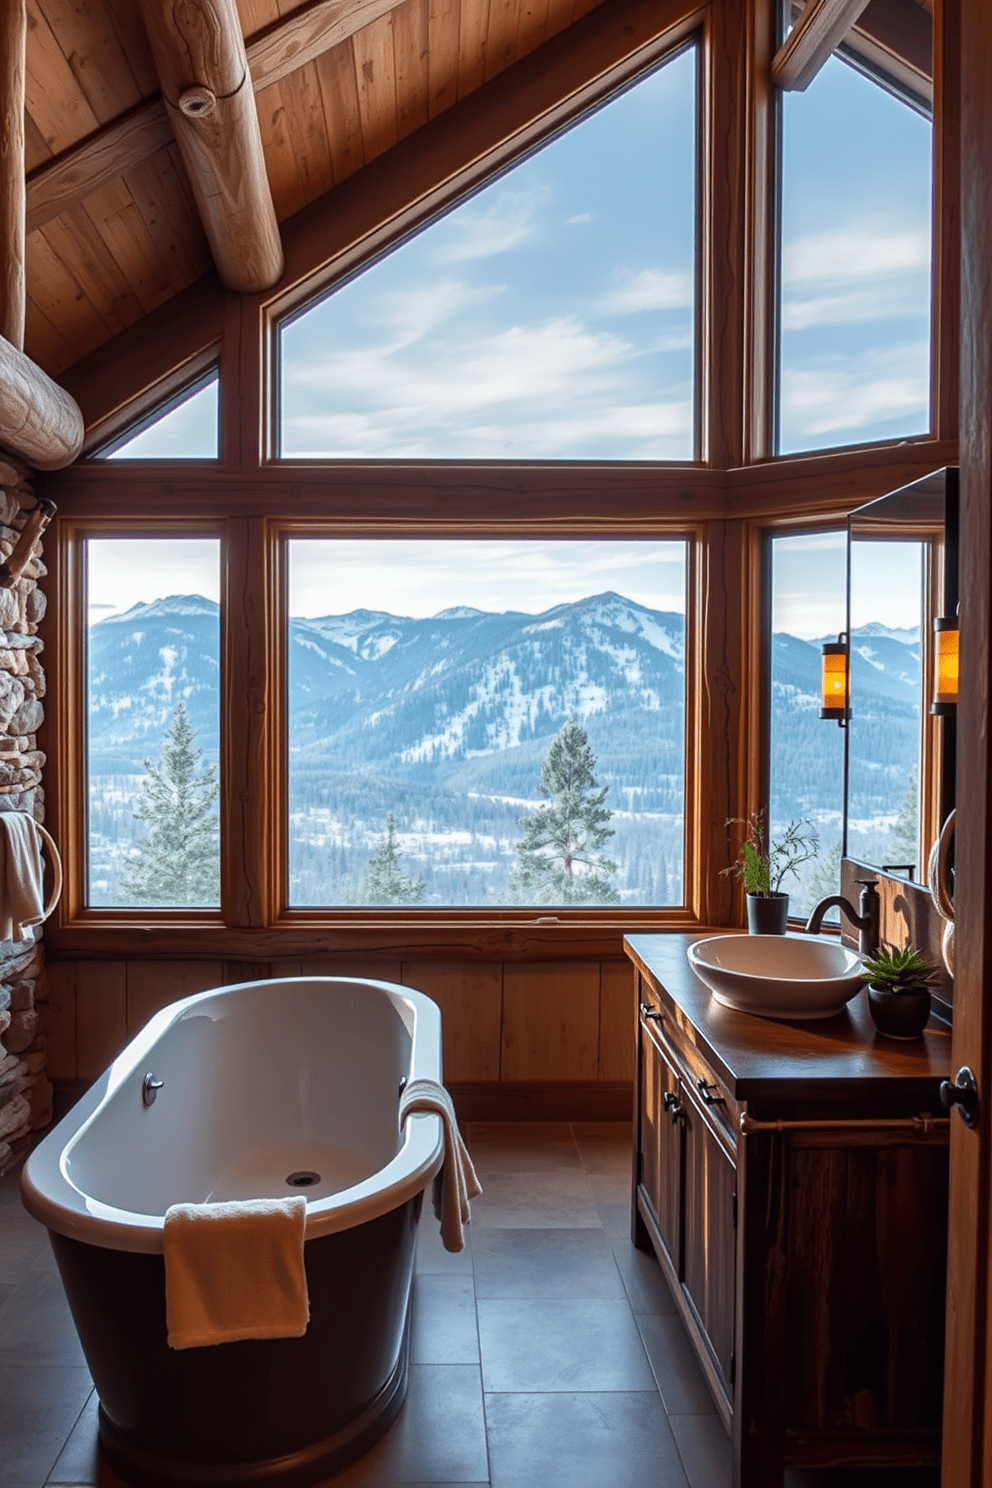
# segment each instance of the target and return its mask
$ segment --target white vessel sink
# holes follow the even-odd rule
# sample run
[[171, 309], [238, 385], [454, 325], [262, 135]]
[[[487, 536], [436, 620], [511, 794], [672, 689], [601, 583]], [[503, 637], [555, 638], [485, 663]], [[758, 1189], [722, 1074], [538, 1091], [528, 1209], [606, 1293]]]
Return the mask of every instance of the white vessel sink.
[[810, 935], [757, 935], [740, 934], [715, 936], [690, 945], [687, 955], [691, 967], [709, 989], [716, 1001], [727, 1007], [771, 1018], [812, 1020], [836, 1015], [863, 986], [861, 958], [836, 940]]

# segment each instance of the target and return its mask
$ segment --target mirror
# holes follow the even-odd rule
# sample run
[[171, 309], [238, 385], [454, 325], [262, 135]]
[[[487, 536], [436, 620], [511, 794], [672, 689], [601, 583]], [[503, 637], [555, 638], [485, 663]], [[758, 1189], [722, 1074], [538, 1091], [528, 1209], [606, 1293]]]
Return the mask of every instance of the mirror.
[[941, 713], [931, 711], [935, 658], [934, 619], [958, 614], [957, 528], [958, 502], [957, 469], [947, 468], [867, 504], [850, 514], [848, 527], [847, 635], [849, 640], [849, 716], [845, 723], [843, 856], [867, 862], [896, 877], [923, 881], [930, 849], [954, 801], [955, 718], [953, 706]]

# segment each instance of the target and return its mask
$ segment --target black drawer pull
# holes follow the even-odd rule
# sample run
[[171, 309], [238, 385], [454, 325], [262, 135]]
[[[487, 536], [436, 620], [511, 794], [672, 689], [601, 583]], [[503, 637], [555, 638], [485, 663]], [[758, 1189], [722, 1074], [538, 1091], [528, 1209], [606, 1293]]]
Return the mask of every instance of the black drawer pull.
[[724, 1102], [724, 1097], [719, 1091], [715, 1082], [708, 1082], [699, 1077], [696, 1083], [699, 1094], [704, 1104], [712, 1105]]
[[639, 1004], [641, 1017], [646, 1021], [651, 1020], [661, 1020], [664, 1016], [661, 1009], [655, 1009], [650, 1005], [643, 1002]]

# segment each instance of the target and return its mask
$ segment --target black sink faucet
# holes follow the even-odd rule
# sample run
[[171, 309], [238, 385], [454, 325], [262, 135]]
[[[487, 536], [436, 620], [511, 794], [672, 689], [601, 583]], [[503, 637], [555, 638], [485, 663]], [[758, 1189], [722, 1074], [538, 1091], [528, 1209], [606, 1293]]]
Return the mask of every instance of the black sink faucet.
[[864, 957], [873, 958], [878, 952], [880, 936], [880, 897], [877, 891], [877, 879], [858, 879], [861, 889], [858, 913], [846, 898], [840, 895], [827, 896], [816, 905], [807, 922], [806, 932], [814, 935], [820, 932], [825, 912], [831, 908], [837, 906], [859, 932], [859, 953]]

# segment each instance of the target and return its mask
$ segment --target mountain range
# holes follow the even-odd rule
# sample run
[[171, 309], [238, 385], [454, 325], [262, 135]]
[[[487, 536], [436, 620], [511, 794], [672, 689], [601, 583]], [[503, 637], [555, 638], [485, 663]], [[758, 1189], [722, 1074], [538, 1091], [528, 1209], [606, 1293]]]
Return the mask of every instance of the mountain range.
[[[510, 857], [521, 810], [539, 801], [540, 766], [552, 738], [571, 715], [586, 729], [618, 828], [613, 857], [662, 855], [670, 879], [680, 863], [684, 783], [685, 619], [608, 592], [534, 614], [451, 607], [425, 620], [360, 609], [345, 615], [290, 619], [288, 641], [289, 798], [298, 875], [323, 874], [320, 858], [330, 845], [344, 859], [356, 834], [364, 850], [391, 811], [409, 843], [474, 838], [456, 858], [461, 872], [470, 857], [479, 872], [479, 839], [504, 844], [489, 855]], [[143, 775], [145, 758], [157, 760], [161, 738], [181, 697], [208, 762], [217, 759], [219, 698], [219, 607], [195, 594], [158, 600], [95, 623], [89, 632], [89, 750], [92, 779]], [[859, 737], [868, 753], [872, 783], [886, 800], [915, 757], [919, 690], [919, 647], [915, 636], [872, 624], [853, 635], [852, 668]], [[819, 720], [820, 644], [781, 633], [774, 636], [772, 710], [778, 815], [822, 813], [824, 781], [833, 776], [838, 732]], [[358, 872], [341, 861], [340, 873]]]

